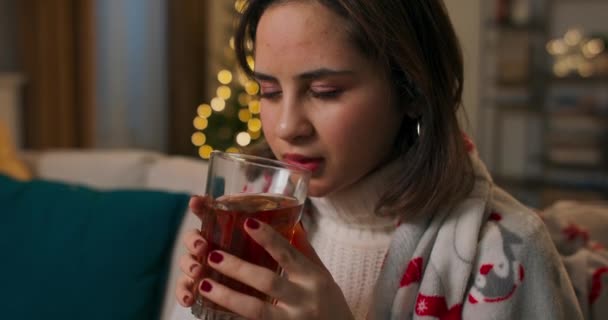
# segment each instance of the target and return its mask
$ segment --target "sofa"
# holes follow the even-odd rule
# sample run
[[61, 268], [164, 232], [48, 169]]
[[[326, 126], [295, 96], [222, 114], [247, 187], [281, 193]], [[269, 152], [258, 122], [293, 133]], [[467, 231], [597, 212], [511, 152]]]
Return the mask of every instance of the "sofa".
[[[40, 152], [22, 152], [20, 156], [38, 181], [55, 181], [64, 185], [82, 186], [103, 192], [109, 192], [113, 190], [143, 190], [182, 194], [185, 203], [189, 194], [203, 194], [206, 182], [207, 162], [199, 159], [177, 156], [169, 156], [155, 152], [136, 150], [53, 150]], [[597, 303], [593, 306], [587, 305], [586, 298], [593, 286], [590, 280], [599, 277], [596, 270], [608, 270], [607, 263], [608, 256], [603, 248], [608, 247], [608, 207], [605, 203], [592, 205], [572, 202], [561, 202], [540, 212], [558, 249], [562, 253], [567, 269], [571, 275], [581, 274], [572, 279], [578, 293], [582, 293], [580, 297], [585, 318], [608, 314], [608, 309], [606, 303]], [[178, 260], [185, 250], [180, 241], [184, 232], [190, 229], [198, 228], [200, 221], [183, 206], [174, 235], [155, 245], [169, 247], [163, 258], [167, 260], [166, 283], [162, 290], [162, 306], [150, 305], [145, 307], [158, 310], [158, 318], [164, 320], [186, 319], [190, 311], [179, 306], [174, 298], [175, 282], [180, 273]], [[608, 290], [603, 289], [598, 299], [608, 302]], [[95, 315], [95, 311], [91, 310], [92, 316], [87, 319], [104, 319]], [[116, 319], [133, 319], [137, 317], [110, 317], [105, 318]], [[44, 259], [37, 267], [44, 269], [46, 263]], [[70, 301], [64, 301], [65, 307], [70, 308]], [[112, 305], [105, 308], [117, 308], [121, 306]], [[2, 245], [2, 234], [0, 234], [0, 250]], [[607, 271], [603, 279], [608, 279]], [[68, 319], [81, 317], [62, 317]], [[3, 302], [0, 296], [0, 308]], [[46, 319], [57, 319], [51, 316]], [[0, 211], [2, 205], [0, 197]]]
[[[165, 192], [174, 192], [188, 194], [203, 194], [206, 182], [207, 162], [199, 159], [176, 156], [169, 156], [155, 152], [135, 150], [88, 150], [84, 151], [68, 150], [52, 150], [40, 152], [22, 152], [21, 157], [30, 169], [35, 178], [88, 187], [97, 190], [155, 190]], [[174, 297], [175, 281], [179, 273], [178, 258], [186, 251], [179, 240], [185, 230], [198, 228], [198, 219], [185, 208], [182, 221], [177, 232], [177, 236], [168, 244], [173, 248], [170, 259], [170, 265], [164, 297], [159, 319], [168, 320], [178, 305]]]

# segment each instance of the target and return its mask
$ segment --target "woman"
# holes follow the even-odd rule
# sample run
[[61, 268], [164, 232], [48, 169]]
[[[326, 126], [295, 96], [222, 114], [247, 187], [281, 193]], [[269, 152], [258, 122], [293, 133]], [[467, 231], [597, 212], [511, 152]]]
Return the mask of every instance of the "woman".
[[[296, 233], [297, 251], [268, 226], [256, 220], [248, 220], [244, 229], [279, 262], [289, 277], [281, 277], [221, 251], [207, 252], [205, 240], [194, 230], [184, 240], [191, 254], [183, 257], [181, 264], [184, 274], [175, 293], [182, 306], [191, 306], [195, 289], [205, 298], [249, 319], [403, 319], [422, 316], [441, 318], [549, 319], [580, 319], [580, 310], [566, 272], [539, 218], [494, 185], [470, 142], [463, 138], [455, 115], [461, 103], [463, 65], [458, 43], [441, 0], [307, 0], [251, 0], [242, 16], [235, 40], [239, 63], [248, 71], [244, 48], [248, 38], [254, 41], [256, 66], [250, 73], [261, 84], [261, 115], [266, 141], [273, 155], [281, 161], [302, 165], [314, 170], [309, 189], [312, 206], [303, 221], [307, 231]], [[201, 279], [200, 261], [207, 261], [207, 266], [277, 299], [274, 305], [234, 291], [209, 279]], [[194, 196], [190, 204], [194, 212], [201, 212], [202, 199]]]

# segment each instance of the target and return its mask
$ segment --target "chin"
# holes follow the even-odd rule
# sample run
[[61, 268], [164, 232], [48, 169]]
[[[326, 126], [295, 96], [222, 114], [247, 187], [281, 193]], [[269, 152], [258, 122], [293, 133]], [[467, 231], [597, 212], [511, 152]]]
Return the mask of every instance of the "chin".
[[309, 183], [308, 190], [308, 196], [311, 197], [324, 197], [328, 195], [333, 191], [330, 185], [328, 185], [328, 184], [318, 180], [319, 179], [312, 178]]

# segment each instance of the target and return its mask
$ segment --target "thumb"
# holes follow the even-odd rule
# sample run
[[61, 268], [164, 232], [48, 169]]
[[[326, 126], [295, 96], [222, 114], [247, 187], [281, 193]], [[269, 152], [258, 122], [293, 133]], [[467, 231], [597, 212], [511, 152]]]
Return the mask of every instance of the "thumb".
[[323, 269], [327, 271], [327, 270], [323, 263], [312, 246], [308, 240], [307, 234], [301, 222], [295, 226], [291, 243], [297, 250], [303, 254], [317, 265]]

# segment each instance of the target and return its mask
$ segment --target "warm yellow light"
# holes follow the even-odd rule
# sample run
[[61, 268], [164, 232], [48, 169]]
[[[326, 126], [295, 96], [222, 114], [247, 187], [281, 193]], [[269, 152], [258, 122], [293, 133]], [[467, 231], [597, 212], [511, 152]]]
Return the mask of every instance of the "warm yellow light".
[[201, 117], [206, 118], [210, 117], [212, 113], [212, 109], [210, 105], [206, 104], [201, 104], [197, 109], [197, 114]]
[[260, 102], [257, 100], [253, 100], [249, 102], [248, 107], [249, 111], [253, 114], [259, 114], [260, 112]]
[[259, 89], [259, 85], [254, 81], [248, 81], [245, 86], [245, 88], [246, 92], [250, 95], [255, 95], [258, 93]]
[[554, 63], [553, 70], [554, 74], [558, 77], [563, 77], [567, 76], [569, 72], [569, 68], [568, 64], [561, 61]]
[[247, 62], [248, 65], [251, 70], [254, 70], [255, 65], [254, 58], [250, 55], [249, 54], [246, 58]]
[[260, 131], [261, 127], [262, 127], [262, 123], [259, 118], [253, 118], [248, 121], [248, 129], [253, 132]]
[[216, 97], [211, 100], [211, 108], [215, 111], [220, 112], [224, 110], [226, 105], [226, 101], [218, 97]]
[[239, 132], [241, 133], [237, 134], [236, 139], [237, 144], [244, 147], [245, 146], [249, 145], [251, 142], [251, 136], [246, 132]]
[[205, 144], [206, 140], [206, 137], [204, 133], [200, 132], [196, 132], [192, 135], [191, 140], [193, 144], [194, 145], [199, 147]]
[[229, 41], [229, 44], [230, 48], [234, 50], [235, 48], [235, 41], [234, 37], [231, 37]]
[[577, 68], [578, 73], [581, 77], [586, 78], [591, 77], [593, 74], [593, 66], [588, 62], [584, 62], [580, 64], [579, 64]]
[[552, 55], [562, 55], [566, 53], [567, 51], [567, 47], [563, 41], [559, 39], [558, 39], [548, 42], [546, 48], [548, 52]]
[[592, 39], [585, 44], [582, 49], [584, 56], [589, 59], [593, 58], [598, 55], [605, 49], [603, 41], [599, 39]]
[[238, 13], [242, 13], [244, 10], [246, 6], [246, 1], [244, 0], [236, 0], [235, 3], [235, 9]]
[[582, 39], [582, 35], [581, 32], [577, 29], [571, 29], [566, 32], [564, 39], [567, 45], [571, 46], [575, 46], [579, 44]]
[[195, 117], [195, 118], [193, 121], [193, 126], [198, 130], [204, 130], [206, 129], [208, 125], [208, 121], [207, 118], [199, 117]]
[[240, 93], [238, 97], [238, 101], [241, 106], [247, 106], [251, 99], [251, 96], [246, 93]]
[[243, 72], [239, 69], [239, 71], [237, 74], [238, 81], [240, 85], [244, 87], [249, 81], [251, 81], [250, 77], [245, 73]]
[[249, 135], [250, 135], [252, 140], [256, 140], [260, 138], [261, 136], [261, 130], [257, 131], [254, 131], [256, 132], [250, 131], [248, 131]]
[[238, 113], [238, 117], [241, 122], [248, 122], [251, 118], [252, 117], [251, 112], [247, 109], [240, 109]]
[[226, 152], [231, 153], [238, 153], [240, 152], [238, 148], [234, 147], [230, 147], [226, 149]]
[[221, 99], [226, 100], [230, 99], [231, 95], [231, 91], [230, 87], [226, 86], [221, 86], [217, 88], [216, 92], [218, 97], [223, 98]]
[[207, 145], [204, 145], [199, 148], [199, 156], [204, 159], [209, 159], [212, 152], [213, 152], [213, 148], [211, 146]]
[[225, 85], [229, 84], [231, 82], [233, 77], [231, 72], [227, 70], [221, 70], [218, 74], [217, 78], [219, 82]]

